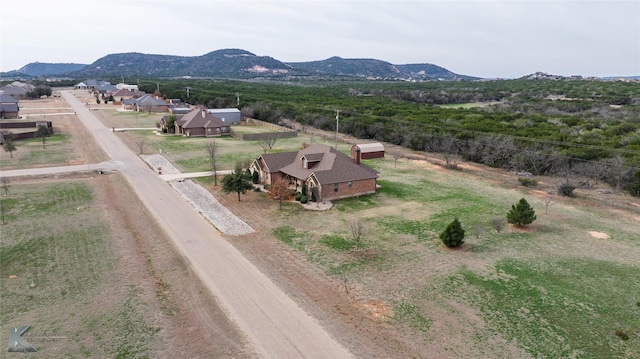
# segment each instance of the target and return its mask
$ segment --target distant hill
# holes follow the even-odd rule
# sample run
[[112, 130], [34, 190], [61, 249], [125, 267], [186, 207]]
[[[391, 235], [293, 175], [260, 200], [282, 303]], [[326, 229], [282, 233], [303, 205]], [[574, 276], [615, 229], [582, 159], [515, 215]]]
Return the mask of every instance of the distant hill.
[[478, 79], [475, 77], [456, 74], [444, 68], [431, 64], [417, 64], [395, 65], [384, 61], [373, 59], [346, 59], [338, 57], [332, 57], [326, 60], [307, 62], [289, 63], [293, 68], [315, 74], [326, 74], [361, 77], [373, 79], [395, 79], [418, 80], [445, 80]]
[[77, 78], [93, 78], [110, 76], [173, 77], [255, 78], [260, 77], [349, 77], [373, 79], [404, 80], [442, 80], [479, 79], [475, 77], [456, 74], [444, 68], [431, 64], [417, 64], [395, 65], [385, 61], [374, 59], [346, 59], [335, 56], [325, 60], [307, 62], [285, 63], [268, 56], [258, 56], [242, 49], [222, 49], [199, 56], [184, 56], [132, 53], [109, 54], [88, 65], [72, 64], [48, 64], [32, 63], [19, 70], [2, 73], [3, 77], [19, 74], [33, 76], [61, 75]]
[[211, 52], [201, 56], [190, 57], [166, 55], [153, 55], [137, 53], [131, 53], [111, 54], [104, 57], [76, 72], [72, 75], [83, 77], [96, 77], [108, 75], [163, 77], [181, 77], [185, 76], [200, 77], [254, 77], [258, 74], [269, 75], [280, 73], [286, 73], [291, 67], [268, 56], [258, 56], [245, 50], [235, 49], [226, 49]]
[[26, 65], [19, 69], [14, 72], [16, 73], [34, 77], [47, 76], [54, 75], [58, 75], [76, 71], [80, 70], [88, 65], [83, 64], [71, 63], [43, 63], [35, 62]]

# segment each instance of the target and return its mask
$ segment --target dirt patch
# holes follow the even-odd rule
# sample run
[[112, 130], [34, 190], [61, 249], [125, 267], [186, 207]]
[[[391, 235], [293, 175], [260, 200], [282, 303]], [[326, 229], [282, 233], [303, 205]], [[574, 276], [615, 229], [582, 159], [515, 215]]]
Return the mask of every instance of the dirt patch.
[[607, 234], [602, 232], [594, 231], [590, 231], [589, 233], [592, 237], [600, 239], [610, 239], [610, 236]]

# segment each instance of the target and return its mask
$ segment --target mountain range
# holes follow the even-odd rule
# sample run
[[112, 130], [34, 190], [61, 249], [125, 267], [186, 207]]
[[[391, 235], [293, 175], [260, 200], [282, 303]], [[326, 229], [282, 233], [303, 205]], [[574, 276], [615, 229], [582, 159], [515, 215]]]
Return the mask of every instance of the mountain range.
[[474, 80], [479, 78], [454, 73], [442, 67], [430, 63], [396, 65], [378, 59], [349, 59], [334, 57], [324, 60], [305, 62], [294, 62], [286, 63], [269, 56], [258, 56], [242, 49], [222, 49], [199, 56], [184, 56], [131, 53], [109, 54], [88, 65], [72, 64], [31, 63], [18, 70], [2, 73], [2, 77], [24, 76], [28, 77], [59, 76], [82, 78], [114, 76], [136, 77], [165, 77], [250, 78], [267, 77], [276, 78], [299, 77], [313, 77], [317, 78], [332, 77], [418, 81], [433, 80], [453, 81], [458, 80]]

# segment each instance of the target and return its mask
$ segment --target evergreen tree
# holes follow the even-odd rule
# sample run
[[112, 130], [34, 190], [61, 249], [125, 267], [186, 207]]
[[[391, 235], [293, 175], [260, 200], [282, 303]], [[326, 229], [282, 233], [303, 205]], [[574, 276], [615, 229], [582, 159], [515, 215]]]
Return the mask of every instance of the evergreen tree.
[[229, 193], [236, 192], [238, 196], [238, 201], [240, 201], [240, 194], [246, 194], [247, 191], [253, 188], [250, 178], [247, 174], [241, 167], [242, 166], [237, 165], [233, 173], [227, 175], [223, 178], [222, 183], [222, 191], [225, 193]]
[[513, 205], [511, 209], [507, 215], [507, 219], [508, 223], [513, 224], [517, 226], [521, 226], [529, 224], [533, 222], [536, 218], [535, 211], [523, 197], [517, 204]]
[[445, 246], [452, 248], [458, 247], [464, 243], [464, 238], [465, 232], [461, 225], [459, 221], [456, 217], [445, 229], [440, 235], [440, 238]]

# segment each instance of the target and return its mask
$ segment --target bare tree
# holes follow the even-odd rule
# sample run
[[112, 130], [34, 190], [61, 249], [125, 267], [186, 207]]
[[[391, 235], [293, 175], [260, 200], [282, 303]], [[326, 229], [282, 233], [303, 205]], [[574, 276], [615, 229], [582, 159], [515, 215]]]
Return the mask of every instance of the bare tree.
[[282, 177], [278, 177], [273, 183], [269, 189], [268, 195], [271, 199], [279, 201], [279, 209], [282, 209], [282, 202], [291, 199], [291, 191], [289, 188], [289, 184], [288, 180]]
[[9, 179], [6, 177], [0, 177], [0, 185], [4, 191], [4, 196], [6, 196], [8, 195], [8, 191], [10, 187], [9, 183]]
[[145, 146], [146, 148], [146, 143], [145, 139], [141, 138], [135, 141], [136, 146], [138, 147], [139, 153], [140, 154], [144, 154]]
[[499, 233], [506, 227], [506, 218], [502, 217], [495, 217], [491, 222], [493, 228]]
[[482, 234], [483, 233], [483, 229], [481, 225], [477, 224], [472, 227], [472, 233], [476, 239], [480, 239], [479, 238]]
[[218, 143], [214, 140], [210, 140], [212, 141], [207, 142], [207, 150], [212, 170], [212, 174], [214, 181], [214, 186], [217, 186], [217, 161], [218, 147]]
[[259, 144], [260, 146], [263, 150], [265, 154], [266, 154], [268, 150], [272, 149], [277, 140], [277, 138], [267, 138], [269, 139], [265, 139], [261, 140]]
[[357, 219], [353, 220], [351, 220], [347, 222], [353, 239], [356, 245], [356, 250], [360, 249], [363, 233], [364, 235], [364, 226], [361, 220]]
[[393, 154], [394, 166], [394, 170], [397, 166], [397, 163], [400, 158], [402, 158], [402, 155], [400, 151], [396, 150], [395, 152], [394, 150], [392, 156]]
[[544, 198], [545, 210], [545, 214], [549, 213], [548, 212], [548, 208], [556, 203], [554, 202], [553, 202], [551, 197], [546, 197]]
[[4, 201], [0, 201], [0, 212], [1, 222], [3, 226], [5, 223], [5, 212]]

